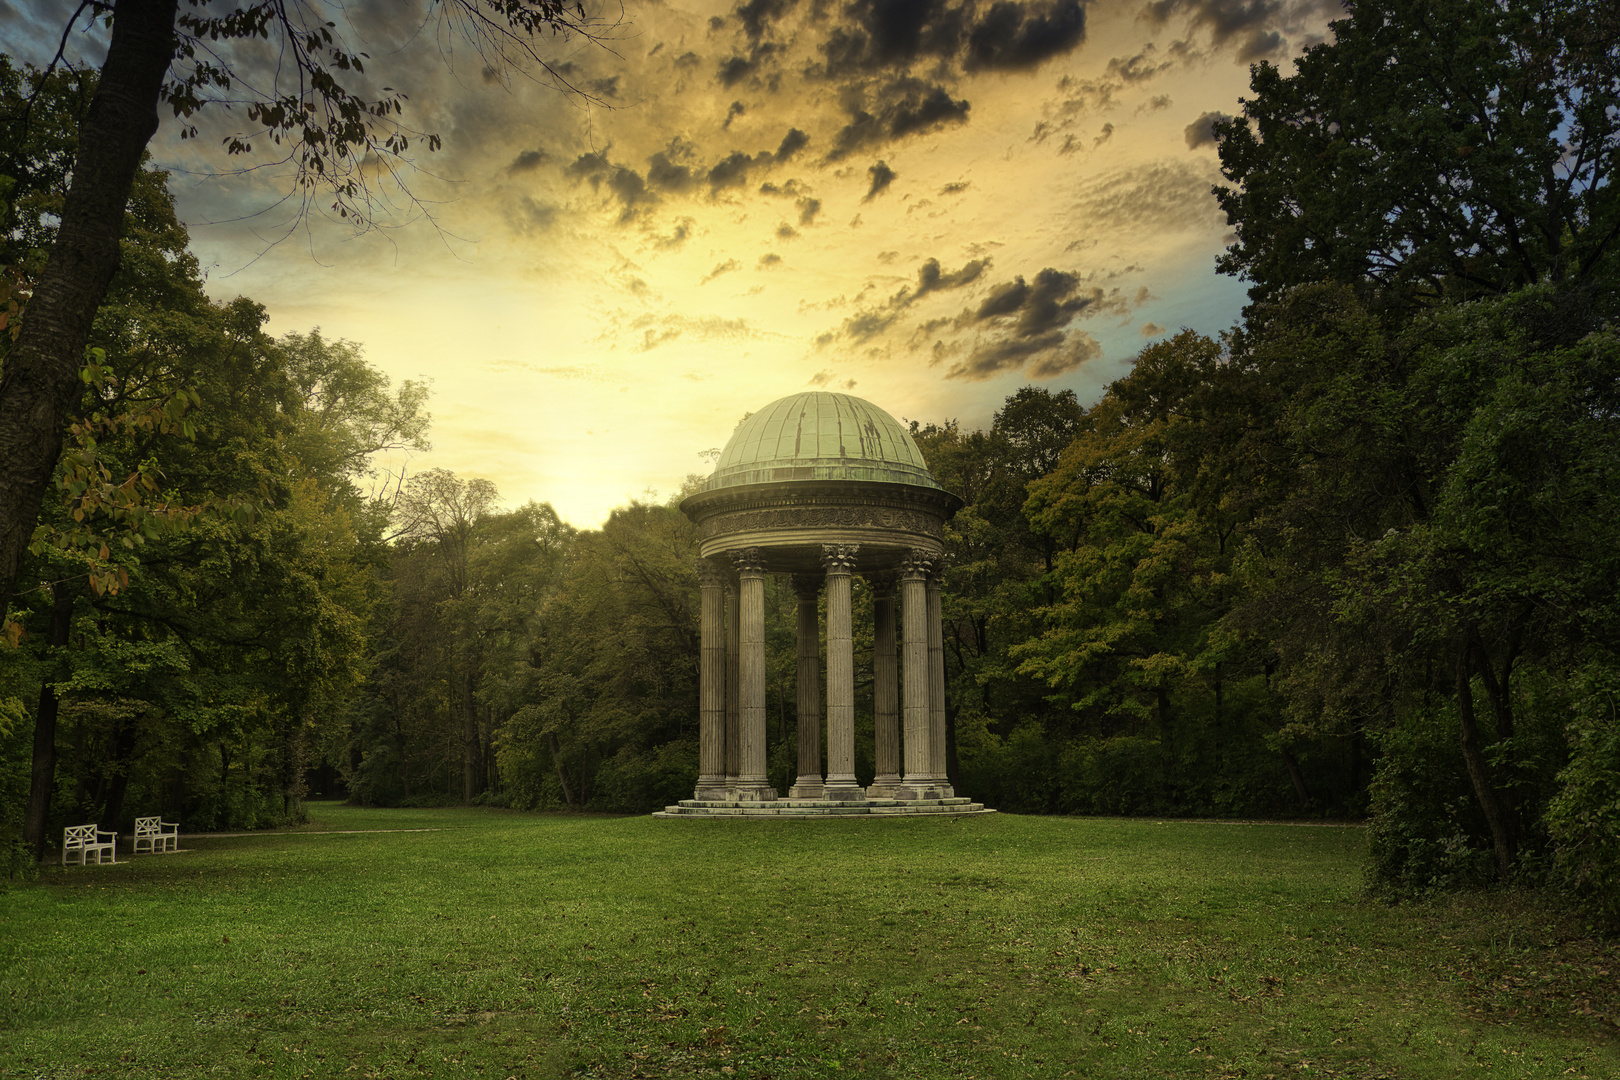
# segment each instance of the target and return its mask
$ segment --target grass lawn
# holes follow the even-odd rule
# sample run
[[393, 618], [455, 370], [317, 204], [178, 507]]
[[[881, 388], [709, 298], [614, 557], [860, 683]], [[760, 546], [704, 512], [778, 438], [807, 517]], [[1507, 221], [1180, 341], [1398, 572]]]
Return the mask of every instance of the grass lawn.
[[1361, 898], [1362, 831], [1354, 828], [995, 816], [955, 820], [699, 821], [538, 816], [488, 810], [373, 810], [314, 803], [308, 829], [246, 836], [185, 837], [185, 851], [102, 867], [47, 867], [42, 879], [0, 895], [0, 1077], [812, 1077], [933, 1078], [948, 1077], [1559, 1077], [1620, 1078], [1620, 944], [1600, 941], [1535, 895], [1503, 892], [1392, 907]]

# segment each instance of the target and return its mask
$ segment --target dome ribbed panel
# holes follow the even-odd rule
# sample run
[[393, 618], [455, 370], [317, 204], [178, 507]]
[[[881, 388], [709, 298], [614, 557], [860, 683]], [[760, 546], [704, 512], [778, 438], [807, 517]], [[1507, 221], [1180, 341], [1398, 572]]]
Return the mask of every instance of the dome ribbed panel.
[[728, 442], [705, 489], [760, 483], [841, 479], [901, 483], [939, 489], [910, 433], [877, 405], [849, 395], [826, 392], [806, 392], [776, 401], [744, 420]]

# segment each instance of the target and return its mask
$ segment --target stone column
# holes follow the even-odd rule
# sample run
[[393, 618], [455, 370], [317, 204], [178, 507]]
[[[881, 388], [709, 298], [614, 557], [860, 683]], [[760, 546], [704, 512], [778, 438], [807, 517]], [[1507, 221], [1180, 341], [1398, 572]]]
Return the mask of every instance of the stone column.
[[766, 771], [766, 675], [764, 621], [764, 585], [765, 573], [762, 554], [758, 548], [749, 548], [731, 555], [739, 576], [739, 766], [734, 789], [737, 801], [773, 801], [777, 792], [769, 786]]
[[867, 579], [874, 592], [874, 738], [875, 778], [867, 790], [868, 798], [890, 798], [901, 781], [898, 682], [898, 668], [896, 650], [896, 577], [893, 573], [867, 574]]
[[929, 706], [930, 711], [929, 730], [931, 773], [945, 798], [954, 794], [949, 781], [947, 765], [944, 655], [942, 625], [942, 579], [946, 560], [942, 556], [935, 561], [926, 586], [927, 620], [930, 683]]
[[699, 800], [724, 800], [726, 796], [726, 706], [725, 591], [726, 577], [723, 571], [708, 559], [698, 559], [697, 564], [700, 587], [700, 772], [693, 798]]
[[736, 582], [728, 578], [724, 590], [726, 613], [726, 683], [725, 774], [729, 787], [734, 787], [740, 766], [739, 658], [740, 652], [739, 623], [739, 598]]
[[931, 680], [928, 657], [926, 580], [933, 561], [932, 553], [914, 549], [907, 555], [900, 568], [903, 662], [904, 778], [896, 793], [897, 798], [919, 799], [936, 797], [929, 741]]
[[857, 801], [865, 798], [865, 791], [857, 784], [854, 769], [854, 689], [851, 580], [858, 548], [854, 545], [822, 545], [822, 558], [826, 571], [827, 603], [827, 699], [828, 767], [824, 798], [839, 801]]
[[797, 699], [798, 777], [789, 791], [789, 799], [821, 799], [824, 792], [821, 762], [820, 632], [817, 604], [821, 583], [820, 577], [812, 574], [795, 574], [792, 579], [797, 599], [797, 670], [796, 677]]

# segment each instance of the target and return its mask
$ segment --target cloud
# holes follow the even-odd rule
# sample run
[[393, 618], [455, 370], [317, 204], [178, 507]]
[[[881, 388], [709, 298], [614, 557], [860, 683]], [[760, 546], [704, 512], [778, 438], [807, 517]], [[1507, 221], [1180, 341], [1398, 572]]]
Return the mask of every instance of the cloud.
[[722, 129], [729, 129], [732, 123], [735, 118], [742, 115], [746, 112], [746, 108], [741, 101], [733, 101], [729, 107], [725, 119], [722, 124]]
[[1144, 323], [1140, 329], [1141, 336], [1148, 338], [1160, 336], [1165, 333], [1165, 328], [1156, 323], [1151, 322]]
[[531, 171], [550, 160], [550, 157], [545, 151], [538, 149], [521, 151], [508, 166], [507, 171], [512, 174]]
[[850, 88], [843, 103], [850, 120], [836, 135], [826, 161], [837, 162], [859, 150], [954, 124], [965, 123], [971, 107], [969, 101], [954, 99], [944, 87], [907, 76], [894, 80], [869, 94], [864, 87]]
[[[990, 264], [989, 258], [972, 260], [955, 271], [944, 271], [937, 258], [930, 258], [917, 268], [917, 286], [902, 288], [875, 307], [858, 311], [847, 319], [836, 334], [828, 336], [825, 343], [840, 335], [856, 343], [862, 343], [883, 334], [903, 318], [910, 307], [926, 295], [962, 288], [978, 281]], [[939, 320], [946, 325], [951, 320]]]
[[735, 259], [731, 259], [715, 266], [711, 272], [702, 278], [700, 284], [705, 284], [723, 274], [741, 269], [741, 264]]
[[1156, 45], [1149, 43], [1144, 46], [1142, 51], [1131, 57], [1115, 57], [1110, 60], [1105, 72], [1109, 77], [1128, 84], [1146, 82], [1174, 66], [1174, 60], [1158, 58]]
[[826, 76], [833, 78], [881, 69], [906, 70], [917, 64], [941, 64], [966, 71], [985, 70], [1005, 71], [1030, 70], [1047, 60], [1073, 50], [1086, 39], [1085, 9], [1080, 0], [1002, 0], [986, 5], [967, 2], [952, 4], [945, 0], [901, 2], [894, 0], [855, 0], [840, 10], [840, 20], [821, 45]]
[[1315, 17], [1323, 6], [1318, 0], [1291, 5], [1283, 0], [1152, 0], [1143, 10], [1142, 16], [1153, 28], [1161, 28], [1173, 19], [1182, 18], [1192, 27], [1208, 31], [1215, 48], [1232, 50], [1236, 62], [1247, 63], [1282, 52], [1288, 44], [1281, 31], [1296, 29], [1301, 20]]
[[790, 240], [797, 239], [800, 235], [797, 230], [790, 225], [784, 222], [777, 227], [775, 234], [778, 239], [785, 240]]
[[1030, 339], [1002, 339], [986, 343], [974, 348], [967, 358], [952, 366], [946, 374], [945, 378], [980, 381], [1028, 367], [1027, 373], [1031, 378], [1050, 379], [1074, 370], [1088, 361], [1101, 357], [1101, 345], [1090, 335], [1080, 331], [1070, 334], [1055, 331]]
[[762, 269], [773, 268], [783, 262], [782, 256], [774, 252], [770, 252], [761, 256], [758, 261], [758, 267]]
[[806, 196], [798, 199], [797, 204], [800, 211], [799, 224], [806, 227], [812, 225], [822, 206], [821, 200]]
[[962, 193], [968, 190], [972, 182], [965, 181], [949, 183], [942, 187], [939, 193], [941, 195], [953, 195]]
[[[966, 357], [952, 365], [945, 375], [947, 379], [981, 380], [1022, 369], [1032, 378], [1051, 378], [1070, 371], [1101, 355], [1101, 347], [1091, 335], [1072, 328], [1073, 321], [1107, 312], [1122, 313], [1129, 310], [1129, 303], [1118, 290], [1107, 292], [1097, 286], [1085, 287], [1079, 274], [1048, 267], [1027, 280], [1022, 275], [993, 287], [975, 308], [966, 309], [948, 324], [954, 331], [974, 334], [975, 340]], [[936, 360], [961, 351], [940, 340], [934, 344]], [[941, 320], [924, 326], [931, 333], [947, 325]]]
[[802, 131], [795, 127], [790, 129], [784, 136], [775, 154], [775, 160], [780, 163], [790, 160], [795, 154], [809, 143], [809, 136]]
[[1220, 141], [1214, 131], [1214, 124], [1228, 122], [1235, 118], [1231, 115], [1217, 111], [1210, 111], [1202, 114], [1183, 130], [1187, 146], [1191, 151], [1204, 146], [1214, 146]]
[[897, 173], [893, 170], [883, 161], [879, 161], [867, 169], [868, 174], [872, 180], [870, 188], [862, 201], [869, 201], [888, 188], [897, 177]]

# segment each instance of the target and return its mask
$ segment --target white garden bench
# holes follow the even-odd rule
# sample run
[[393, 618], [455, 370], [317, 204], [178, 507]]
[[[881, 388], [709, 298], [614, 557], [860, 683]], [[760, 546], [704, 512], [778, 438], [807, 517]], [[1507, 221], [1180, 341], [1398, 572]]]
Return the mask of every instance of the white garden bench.
[[134, 853], [140, 853], [144, 844], [149, 853], [159, 853], [178, 850], [178, 823], [164, 822], [157, 816], [135, 818], [134, 843]]
[[116, 862], [116, 850], [117, 832], [102, 830], [93, 824], [65, 827], [62, 857], [63, 867], [68, 864], [70, 854], [75, 855], [79, 865], [87, 865], [91, 855], [99, 865], [103, 860], [104, 853], [108, 862]]

